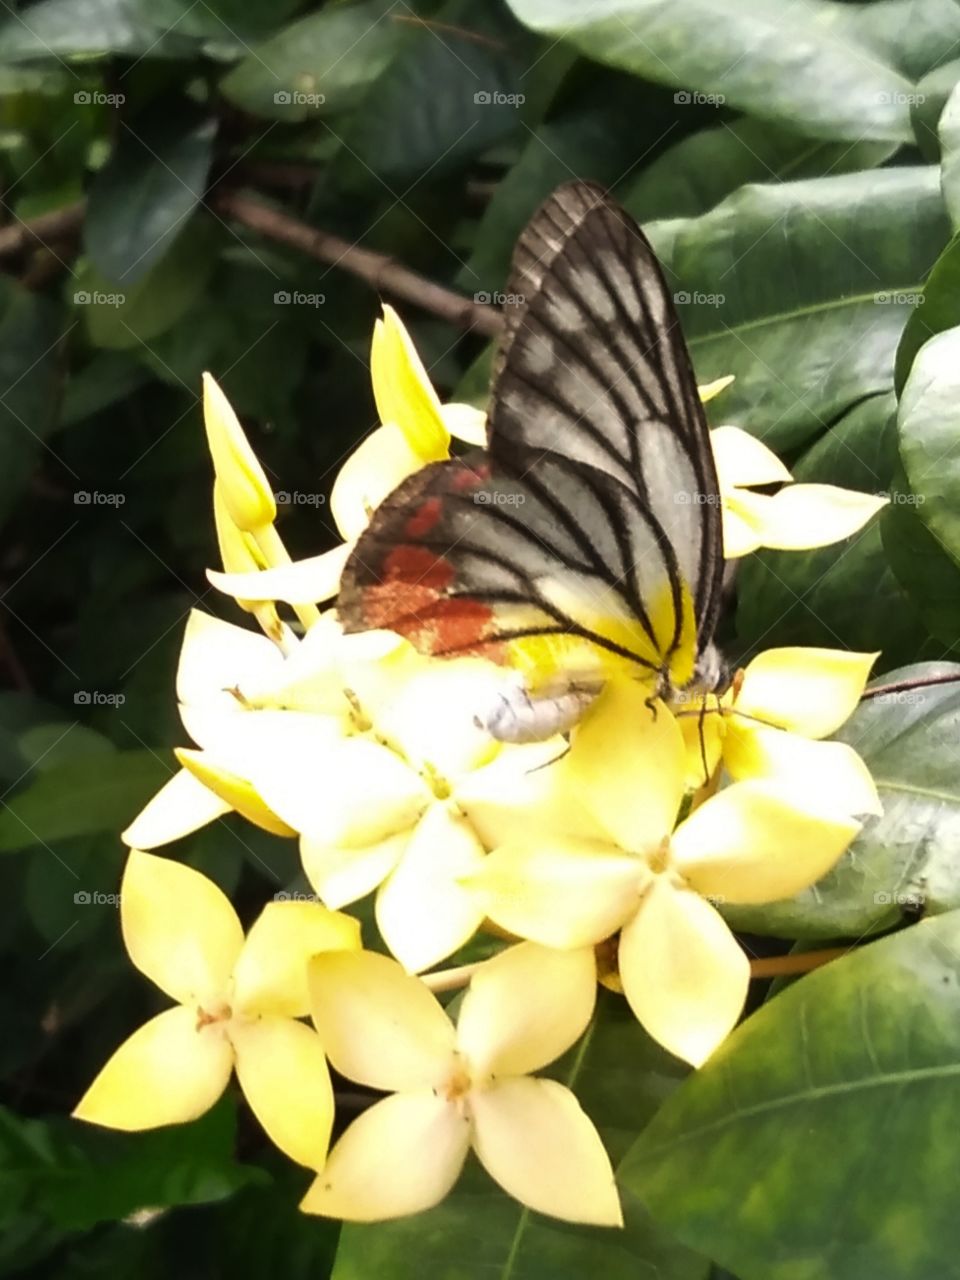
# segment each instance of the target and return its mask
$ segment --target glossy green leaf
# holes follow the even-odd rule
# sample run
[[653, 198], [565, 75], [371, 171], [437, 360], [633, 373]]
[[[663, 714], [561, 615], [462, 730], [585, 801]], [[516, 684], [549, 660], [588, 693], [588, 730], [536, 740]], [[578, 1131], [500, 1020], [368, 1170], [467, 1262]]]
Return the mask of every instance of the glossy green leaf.
[[949, 97], [940, 117], [939, 125], [942, 171], [942, 185], [945, 203], [954, 227], [960, 226], [960, 86], [955, 86]]
[[167, 251], [204, 195], [212, 155], [217, 120], [191, 110], [182, 112], [165, 105], [164, 110], [130, 123], [123, 121], [118, 145], [91, 185], [83, 238], [87, 253], [101, 276], [121, 290], [134, 286]]
[[899, 447], [905, 473], [911, 489], [918, 497], [917, 514], [943, 548], [956, 560], [960, 561], [960, 408], [960, 325], [935, 335], [917, 353], [903, 391], [898, 414]]
[[[884, 815], [866, 820], [863, 831], [833, 870], [812, 888], [790, 900], [761, 907], [724, 907], [724, 915], [734, 927], [752, 932], [807, 939], [855, 938], [889, 928], [920, 907], [933, 914], [960, 906], [960, 883], [955, 854], [960, 828], [960, 786], [952, 747], [960, 727], [960, 666], [948, 663], [923, 663], [887, 673], [874, 684], [876, 695], [867, 697], [836, 736], [858, 750], [876, 780]], [[912, 688], [917, 681], [956, 676], [957, 682]]]
[[[667, 1280], [706, 1280], [709, 1264], [654, 1227], [642, 1206], [630, 1196], [624, 1197], [625, 1230], [575, 1227], [531, 1212], [508, 1198], [472, 1160], [454, 1192], [437, 1208], [414, 1217], [370, 1226], [344, 1225], [332, 1280], [413, 1280], [425, 1276], [483, 1276], [493, 1280], [550, 1280], [567, 1275], [603, 1275], [606, 1280], [633, 1280], [647, 1272]], [[601, 991], [597, 1017], [583, 1040], [548, 1073], [570, 1086], [599, 1129], [615, 1163], [683, 1074], [683, 1067], [647, 1038], [622, 999]]]
[[665, 257], [680, 304], [678, 311], [701, 381], [734, 373], [736, 382], [710, 408], [714, 421], [737, 422], [782, 452], [806, 442], [866, 397], [891, 389], [894, 351], [921, 284], [949, 235], [935, 167], [905, 167], [790, 183], [745, 186], [701, 218], [649, 226], [655, 248]]
[[131, 751], [114, 754], [107, 768], [98, 753], [84, 755], [36, 775], [17, 794], [8, 794], [0, 803], [0, 851], [6, 852], [64, 838], [106, 831], [118, 832], [129, 823], [143, 804], [170, 776], [172, 768], [150, 751]]
[[292, 123], [346, 110], [359, 102], [364, 92], [386, 66], [404, 29], [395, 5], [386, 0], [369, 0], [365, 3], [323, 9], [305, 14], [263, 43], [250, 50], [246, 57], [221, 80], [220, 89], [226, 98], [244, 110], [260, 116]]
[[868, 169], [882, 163], [896, 148], [892, 142], [824, 142], [756, 119], [741, 119], [702, 130], [678, 142], [617, 191], [618, 198], [641, 224], [658, 219], [700, 216], [745, 183], [785, 182]]
[[143, 276], [133, 284], [121, 286], [104, 279], [87, 260], [75, 271], [70, 296], [94, 346], [112, 349], [138, 349], [148, 345], [151, 338], [164, 332], [180, 319], [202, 293], [216, 264], [215, 251], [219, 244], [220, 228], [206, 213], [200, 212], [176, 238], [166, 254]]
[[947, 245], [934, 264], [916, 300], [903, 331], [896, 353], [895, 372], [897, 393], [901, 394], [916, 355], [925, 342], [935, 334], [960, 323], [960, 235], [955, 235]]
[[917, 144], [925, 161], [938, 164], [941, 157], [941, 143], [938, 130], [941, 115], [953, 89], [960, 78], [960, 59], [956, 59], [938, 67], [922, 78], [916, 86], [915, 100], [911, 104], [911, 119]]
[[604, 0], [585, 6], [578, 0], [510, 0], [512, 9], [524, 23], [544, 35], [571, 41], [586, 55], [689, 93], [715, 94], [732, 108], [791, 126], [799, 119], [810, 135], [833, 139], [905, 141], [910, 135], [907, 97], [913, 84], [866, 46], [861, 32], [843, 20], [843, 6], [827, 0], [803, 0], [786, 8], [772, 0], [743, 0], [734, 7], [717, 0]]
[[953, 913], [873, 944], [802, 979], [758, 1011], [664, 1107], [641, 1136], [622, 1169], [625, 1183], [649, 1205], [659, 1220], [730, 1268], [742, 1280], [908, 1280], [952, 1274], [960, 1241], [960, 1226], [951, 1192], [957, 1079], [960, 1074], [960, 913]]
[[164, 23], [156, 5], [128, 0], [41, 0], [30, 8], [29, 21], [11, 12], [0, 28], [0, 61], [12, 62], [53, 57], [95, 56], [110, 53], [158, 57], [174, 57], [189, 54], [193, 42], [177, 28], [176, 17], [182, 19], [189, 5], [177, 3], [166, 4], [170, 21]]
[[892, 487], [890, 507], [882, 513], [880, 524], [885, 555], [899, 582], [916, 606], [926, 628], [946, 646], [947, 652], [960, 653], [960, 567], [918, 515], [918, 506], [922, 498], [911, 491], [905, 477], [901, 475]]

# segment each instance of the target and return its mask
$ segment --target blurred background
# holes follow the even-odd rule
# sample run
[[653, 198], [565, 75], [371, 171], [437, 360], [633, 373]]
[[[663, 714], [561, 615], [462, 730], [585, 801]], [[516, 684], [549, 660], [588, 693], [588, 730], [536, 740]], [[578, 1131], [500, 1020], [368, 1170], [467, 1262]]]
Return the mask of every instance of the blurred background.
[[[484, 404], [491, 321], [516, 236], [539, 202], [558, 184], [576, 176], [607, 184], [647, 229], [664, 261], [701, 381], [736, 374], [709, 414], [762, 437], [801, 478], [900, 496], [882, 517], [846, 545], [808, 553], [755, 555], [741, 570], [722, 633], [732, 655], [783, 642], [884, 649], [881, 668], [948, 654], [958, 624], [958, 577], [900, 489], [893, 427], [896, 385], [925, 336], [960, 320], [952, 230], [960, 211], [960, 129], [945, 106], [960, 75], [960, 7], [951, 0], [656, 2], [652, 0], [386, 0], [306, 4], [299, 0], [46, 0], [3, 8], [0, 41], [0, 882], [3, 1035], [0, 1040], [0, 1276], [110, 1276], [329, 1275], [338, 1228], [296, 1214], [305, 1176], [279, 1162], [229, 1096], [198, 1124], [136, 1137], [95, 1132], [65, 1118], [105, 1056], [162, 1001], [124, 957], [114, 901], [124, 853], [117, 834], [174, 768], [171, 747], [182, 742], [173, 686], [186, 613], [197, 606], [239, 622], [244, 616], [206, 584], [205, 567], [218, 567], [199, 394], [204, 368], [220, 379], [277, 491], [320, 495], [281, 507], [280, 530], [294, 556], [316, 554], [337, 540], [323, 499], [345, 454], [377, 423], [367, 370], [370, 338], [382, 297], [398, 307], [442, 396]], [[186, 842], [181, 854], [221, 883], [248, 919], [273, 892], [298, 883], [295, 846], [226, 820]], [[918, 308], [923, 281], [939, 256], [936, 304]], [[440, 305], [422, 292], [422, 281], [450, 291]]]

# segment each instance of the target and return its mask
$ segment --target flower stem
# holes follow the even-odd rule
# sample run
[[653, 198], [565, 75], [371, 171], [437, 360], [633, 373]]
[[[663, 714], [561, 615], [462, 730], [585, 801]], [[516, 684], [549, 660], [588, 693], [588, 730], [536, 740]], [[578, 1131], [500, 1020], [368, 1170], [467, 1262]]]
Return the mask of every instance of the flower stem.
[[753, 979], [793, 975], [805, 973], [850, 953], [854, 948], [850, 946], [829, 948], [813, 951], [758, 958], [750, 961], [750, 974]]

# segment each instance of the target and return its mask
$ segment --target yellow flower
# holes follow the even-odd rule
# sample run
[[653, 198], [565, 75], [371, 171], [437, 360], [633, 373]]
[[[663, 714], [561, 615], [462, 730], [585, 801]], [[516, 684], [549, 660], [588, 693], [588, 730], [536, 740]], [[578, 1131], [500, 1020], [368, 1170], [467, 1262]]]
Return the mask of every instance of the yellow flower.
[[[840, 541], [857, 531], [889, 501], [885, 495], [869, 494], [824, 484], [794, 484], [791, 474], [773, 452], [750, 434], [734, 426], [722, 426], [710, 432], [722, 500], [724, 552], [726, 559], [741, 557], [761, 547], [788, 550], [816, 548]], [[774, 496], [752, 493], [750, 487], [782, 483], [783, 487]]]
[[203, 373], [203, 411], [208, 444], [225, 507], [234, 525], [242, 532], [251, 533], [273, 523], [276, 517], [276, 505], [271, 488], [226, 396], [210, 374]]
[[473, 720], [499, 686], [498, 670], [475, 658], [436, 662], [409, 651], [393, 685], [357, 697], [370, 731], [348, 738], [335, 738], [318, 722], [291, 723], [278, 716], [258, 726], [247, 755], [248, 775], [267, 806], [300, 835], [301, 858], [308, 880], [325, 904], [335, 909], [377, 890], [376, 921], [388, 948], [413, 973], [438, 963], [469, 940], [483, 921], [482, 903], [461, 881], [482, 863], [488, 842], [498, 841], [507, 829], [556, 829], [558, 822], [575, 823], [561, 768], [540, 768], [563, 754], [565, 745], [561, 738], [527, 748], [499, 746]]
[[551, 948], [597, 944], [620, 930], [619, 969], [624, 992], [639, 1021], [665, 1048], [695, 1065], [701, 1064], [733, 1028], [742, 1010], [749, 979], [749, 962], [711, 900], [761, 904], [789, 897], [812, 884], [831, 868], [860, 828], [860, 823], [780, 779], [754, 779], [734, 784], [704, 802], [673, 830], [686, 790], [686, 749], [676, 720], [662, 705], [653, 717], [643, 688], [632, 682], [612, 682], [575, 734], [568, 765], [585, 804], [606, 834], [605, 839], [542, 838], [509, 840], [488, 857], [471, 878], [495, 924]]
[[687, 788], [697, 790], [721, 762], [732, 779], [781, 778], [819, 799], [818, 803], [848, 814], [880, 814], [880, 802], [873, 779], [858, 753], [846, 743], [816, 741], [835, 732], [850, 717], [861, 697], [877, 655], [809, 647], [786, 647], [763, 651], [740, 672], [724, 695], [696, 696], [677, 714], [688, 752]]
[[249, 779], [248, 756], [257, 754], [257, 738], [279, 715], [292, 734], [304, 718], [317, 731], [336, 739], [355, 730], [351, 708], [344, 691], [363, 672], [369, 685], [386, 672], [391, 656], [403, 643], [387, 632], [345, 637], [331, 615], [325, 616], [299, 641], [289, 632], [285, 652], [265, 637], [193, 609], [185, 630], [177, 676], [177, 693], [184, 727], [201, 751], [181, 749], [176, 754], [182, 767], [129, 825], [122, 838], [131, 847], [152, 849], [184, 836], [233, 809], [255, 824], [276, 834], [292, 836], [297, 833], [271, 810]]
[[330, 509], [345, 544], [326, 553], [259, 573], [218, 572], [208, 571], [209, 580], [223, 592], [252, 601], [282, 601], [296, 606], [329, 599], [336, 594], [343, 566], [356, 538], [365, 528], [374, 509], [403, 479], [430, 463], [448, 457], [451, 435], [471, 444], [485, 444], [485, 415], [465, 404], [441, 404], [406, 329], [394, 309], [385, 304], [383, 318], [376, 322], [371, 349], [371, 373], [374, 395], [382, 425], [373, 431], [345, 461], [332, 488]]
[[397, 963], [374, 953], [327, 952], [309, 963], [313, 1018], [333, 1064], [340, 1073], [368, 1087], [392, 1092], [361, 1115], [342, 1136], [300, 1206], [303, 1210], [352, 1221], [375, 1221], [420, 1212], [440, 1202], [455, 1184], [471, 1146], [490, 1175], [510, 1194], [532, 1209], [575, 1222], [619, 1227], [623, 1221], [610, 1163], [597, 1132], [572, 1093], [561, 1084], [529, 1075], [559, 1057], [582, 1035], [592, 1016], [596, 990], [595, 961], [590, 948], [560, 952], [524, 944], [509, 949], [481, 967], [463, 1001], [456, 1028], [425, 984], [405, 974]]
[[130, 855], [122, 884], [121, 917], [124, 940], [132, 962], [177, 1004], [148, 1021], [117, 1049], [91, 1085], [73, 1113], [78, 1118], [114, 1129], [139, 1130], [189, 1121], [203, 1114], [222, 1094], [234, 1069], [248, 1102], [271, 1140], [292, 1159], [311, 1168], [321, 1168], [328, 1148], [333, 1116], [333, 1094], [321, 1041], [314, 1030], [298, 1020], [309, 1012], [306, 961], [318, 951], [360, 947], [358, 922], [314, 903], [287, 901], [268, 904], [246, 937], [230, 902], [210, 880], [188, 867], [135, 849]]

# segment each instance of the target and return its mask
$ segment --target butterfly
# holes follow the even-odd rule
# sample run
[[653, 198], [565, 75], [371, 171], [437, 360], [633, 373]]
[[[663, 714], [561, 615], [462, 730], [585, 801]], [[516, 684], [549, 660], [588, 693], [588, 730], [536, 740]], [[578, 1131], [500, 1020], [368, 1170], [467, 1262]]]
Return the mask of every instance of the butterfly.
[[515, 670], [516, 676], [484, 721], [494, 736], [511, 742], [549, 736], [572, 725], [608, 677], [623, 672], [647, 683], [653, 696], [676, 701], [692, 691], [716, 690], [725, 677], [714, 639], [723, 575], [720, 494], [706, 420], [676, 311], [655, 254], [637, 224], [601, 187], [579, 180], [560, 187], [538, 209], [516, 243], [501, 337], [494, 360], [486, 449], [429, 465], [404, 480], [378, 507], [344, 568], [337, 607], [346, 632], [385, 627], [404, 636], [422, 653], [444, 656], [476, 653]]

